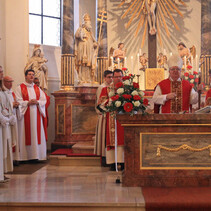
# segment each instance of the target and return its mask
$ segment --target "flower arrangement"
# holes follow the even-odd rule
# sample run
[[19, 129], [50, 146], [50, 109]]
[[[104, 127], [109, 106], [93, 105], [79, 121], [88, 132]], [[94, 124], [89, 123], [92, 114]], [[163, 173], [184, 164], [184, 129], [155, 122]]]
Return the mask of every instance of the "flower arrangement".
[[123, 113], [129, 113], [132, 115], [140, 111], [141, 111], [143, 114], [148, 104], [148, 100], [145, 98], [143, 98], [144, 94], [144, 92], [139, 89], [139, 84], [133, 81], [135, 76], [131, 74], [127, 75], [127, 68], [123, 68], [122, 70], [123, 70], [125, 76], [123, 76], [123, 81], [116, 84], [115, 91], [109, 93], [109, 96], [111, 100], [108, 106], [107, 107], [108, 112], [112, 112]]
[[192, 71], [192, 66], [188, 65], [187, 68], [187, 70], [184, 74], [184, 79], [189, 81], [192, 86], [195, 90], [197, 89], [197, 85], [199, 80], [199, 77], [198, 72], [194, 71]]

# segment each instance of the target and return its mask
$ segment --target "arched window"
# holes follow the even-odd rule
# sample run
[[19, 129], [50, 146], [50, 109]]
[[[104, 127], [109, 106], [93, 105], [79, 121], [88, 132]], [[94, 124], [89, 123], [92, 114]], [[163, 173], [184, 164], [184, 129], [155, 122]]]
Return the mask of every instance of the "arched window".
[[62, 0], [29, 0], [29, 42], [31, 43], [48, 45], [59, 46], [61, 45], [61, 10]]

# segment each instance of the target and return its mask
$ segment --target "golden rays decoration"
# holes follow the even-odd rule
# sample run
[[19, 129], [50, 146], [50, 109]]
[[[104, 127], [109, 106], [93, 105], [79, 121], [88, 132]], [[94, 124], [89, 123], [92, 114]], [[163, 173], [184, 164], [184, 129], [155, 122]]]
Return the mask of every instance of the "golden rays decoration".
[[181, 0], [121, 0], [121, 2], [118, 6], [119, 8], [124, 6], [128, 7], [124, 13], [121, 17], [121, 19], [123, 19], [129, 15], [130, 15], [129, 21], [127, 22], [126, 27], [127, 28], [131, 25], [134, 20], [136, 19], [138, 20], [138, 24], [134, 35], [137, 36], [139, 31], [143, 28], [144, 29], [143, 36], [141, 44], [141, 49], [144, 45], [144, 44], [147, 32], [147, 26], [149, 23], [149, 33], [152, 35], [158, 34], [158, 39], [161, 47], [163, 47], [163, 44], [161, 36], [161, 29], [163, 28], [168, 38], [170, 38], [170, 32], [169, 27], [167, 23], [171, 22], [177, 30], [181, 30], [180, 29], [173, 17], [172, 14], [177, 14], [182, 18], [183, 18], [183, 14], [181, 12], [178, 6], [182, 6], [186, 7], [187, 5]]

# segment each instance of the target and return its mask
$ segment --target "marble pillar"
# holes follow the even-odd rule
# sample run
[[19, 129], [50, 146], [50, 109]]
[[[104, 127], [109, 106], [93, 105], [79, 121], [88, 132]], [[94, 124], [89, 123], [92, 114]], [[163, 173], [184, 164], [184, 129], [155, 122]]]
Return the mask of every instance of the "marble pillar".
[[[107, 22], [103, 22], [102, 27], [101, 36], [101, 40], [99, 48], [98, 55], [100, 57], [106, 57], [108, 56], [107, 51], [107, 47], [108, 43], [107, 38]], [[106, 13], [104, 15], [108, 16], [107, 15], [107, 1], [105, 0], [97, 0], [97, 10], [98, 18], [102, 19], [101, 18], [100, 16], [99, 18], [99, 13], [102, 14], [101, 11], [106, 11]], [[97, 21], [97, 38], [99, 38], [100, 25], [100, 21]]]
[[211, 47], [210, 49], [211, 43], [211, 1], [209, 0], [202, 0], [201, 3], [201, 37], [201, 54], [206, 55], [211, 55]]
[[63, 37], [62, 44], [62, 54], [73, 54], [74, 50], [74, 12], [73, 14], [74, 8], [74, 0], [63, 0], [63, 32], [62, 39]]

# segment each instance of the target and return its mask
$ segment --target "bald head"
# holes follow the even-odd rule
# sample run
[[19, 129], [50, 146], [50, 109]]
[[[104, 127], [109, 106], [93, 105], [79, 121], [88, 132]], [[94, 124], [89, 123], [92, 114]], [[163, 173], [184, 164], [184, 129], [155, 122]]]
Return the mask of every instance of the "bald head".
[[3, 83], [6, 88], [10, 90], [12, 87], [12, 82], [14, 81], [12, 77], [8, 76], [5, 76], [3, 79]]

